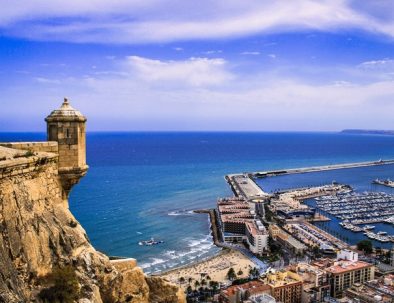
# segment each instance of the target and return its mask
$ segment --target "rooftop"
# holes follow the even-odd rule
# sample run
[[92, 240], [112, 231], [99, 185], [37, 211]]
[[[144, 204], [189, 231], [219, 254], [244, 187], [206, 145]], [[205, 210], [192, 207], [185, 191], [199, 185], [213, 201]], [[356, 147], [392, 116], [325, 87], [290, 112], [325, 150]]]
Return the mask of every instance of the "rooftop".
[[223, 293], [224, 294], [228, 296], [232, 296], [236, 294], [239, 290], [248, 291], [251, 295], [265, 292], [269, 292], [272, 288], [270, 286], [260, 281], [251, 281], [246, 283], [238, 285], [231, 286], [224, 290]]
[[342, 261], [338, 262], [334, 262], [336, 263], [325, 270], [327, 271], [334, 274], [338, 274], [350, 271], [352, 271], [372, 266], [372, 264], [366, 262], [360, 261], [355, 262], [349, 261]]

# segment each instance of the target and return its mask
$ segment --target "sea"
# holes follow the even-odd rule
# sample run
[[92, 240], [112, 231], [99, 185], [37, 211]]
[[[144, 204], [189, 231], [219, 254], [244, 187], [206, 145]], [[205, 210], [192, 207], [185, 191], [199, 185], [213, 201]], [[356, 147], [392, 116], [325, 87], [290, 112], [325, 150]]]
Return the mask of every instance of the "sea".
[[[394, 136], [315, 132], [88, 132], [87, 137], [87, 161], [90, 167], [87, 175], [72, 190], [69, 201], [70, 209], [78, 221], [82, 224], [95, 248], [111, 256], [136, 258], [146, 273], [156, 273], [204, 259], [217, 253], [218, 249], [212, 243], [209, 220], [206, 214], [195, 214], [192, 210], [216, 207], [216, 198], [233, 195], [224, 179], [225, 174], [364, 161], [375, 161], [381, 159], [394, 159]], [[275, 177], [257, 180], [265, 191], [311, 185], [325, 184], [334, 181], [351, 184], [358, 190], [390, 191], [394, 193], [393, 189], [371, 186], [371, 180], [378, 178], [394, 178], [393, 165], [384, 166]], [[0, 142], [45, 140], [45, 133], [0, 133]], [[142, 246], [137, 243], [153, 238], [165, 242], [155, 246]], [[324, 227], [335, 232], [342, 232], [334, 221]], [[360, 239], [348, 235], [352, 242]], [[362, 233], [355, 237], [363, 237]]]

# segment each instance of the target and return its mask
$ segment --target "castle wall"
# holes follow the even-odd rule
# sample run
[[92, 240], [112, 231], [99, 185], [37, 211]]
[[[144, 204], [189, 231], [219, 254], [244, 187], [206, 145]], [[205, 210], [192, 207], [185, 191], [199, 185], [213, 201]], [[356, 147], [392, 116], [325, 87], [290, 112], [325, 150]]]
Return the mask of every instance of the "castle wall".
[[45, 152], [58, 153], [58, 143], [54, 141], [47, 141], [43, 142], [14, 142], [0, 143], [0, 146], [16, 149], [37, 152]]
[[[76, 269], [81, 290], [81, 302], [101, 303], [106, 302], [154, 303], [161, 302], [185, 302], [184, 296], [175, 285], [171, 285], [162, 280], [147, 278], [134, 259], [110, 262], [108, 257], [96, 251], [90, 243], [84, 230], [68, 209], [68, 203], [58, 172], [58, 154], [41, 152], [29, 157], [17, 150], [0, 147], [0, 303], [40, 302], [37, 298], [40, 290], [46, 286], [42, 284], [42, 276], [52, 271], [55, 267], [71, 264]], [[22, 143], [18, 146], [28, 146]]]

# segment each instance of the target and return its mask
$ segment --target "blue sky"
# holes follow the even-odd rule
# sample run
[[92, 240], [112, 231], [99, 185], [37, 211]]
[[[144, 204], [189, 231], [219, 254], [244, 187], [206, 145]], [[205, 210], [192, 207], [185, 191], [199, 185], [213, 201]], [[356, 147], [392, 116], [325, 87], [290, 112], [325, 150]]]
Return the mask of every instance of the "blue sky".
[[386, 0], [347, 1], [343, 0], [315, 1], [310, 0], [268, 1], [215, 0], [185, 1], [150, 0], [110, 1], [99, 0], [83, 1], [68, 1], [21, 0], [2, 4], [0, 15], [0, 88], [1, 94], [0, 131], [45, 131], [44, 117], [53, 109], [59, 106], [64, 96], [87, 116], [89, 130], [196, 130], [333, 131], [346, 128], [394, 129], [394, 2]]

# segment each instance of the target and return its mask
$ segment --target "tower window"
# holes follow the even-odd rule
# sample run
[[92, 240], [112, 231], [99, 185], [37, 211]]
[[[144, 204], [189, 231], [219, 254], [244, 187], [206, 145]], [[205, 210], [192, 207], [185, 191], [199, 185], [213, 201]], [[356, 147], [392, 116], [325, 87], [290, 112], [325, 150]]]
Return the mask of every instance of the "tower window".
[[69, 129], [66, 129], [66, 138], [70, 138], [70, 136]]

